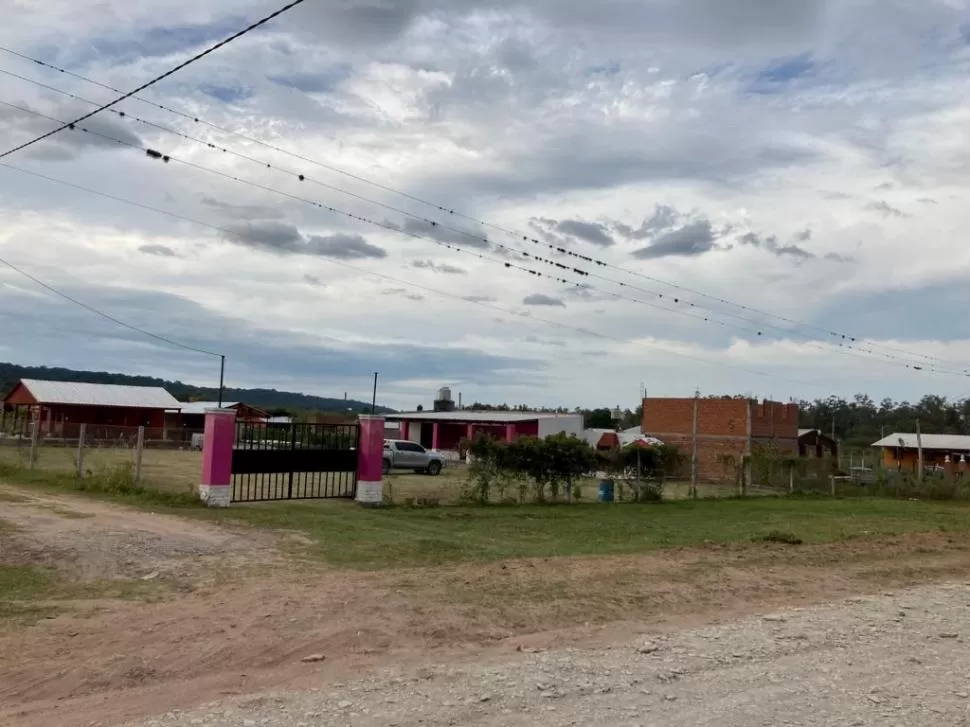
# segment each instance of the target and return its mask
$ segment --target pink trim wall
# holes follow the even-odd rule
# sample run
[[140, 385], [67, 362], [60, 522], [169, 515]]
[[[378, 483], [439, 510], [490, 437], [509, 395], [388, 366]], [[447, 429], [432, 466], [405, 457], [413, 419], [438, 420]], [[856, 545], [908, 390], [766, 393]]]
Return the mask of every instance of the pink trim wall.
[[201, 484], [207, 486], [231, 486], [231, 477], [232, 455], [235, 432], [235, 412], [228, 410], [208, 410], [205, 414], [205, 426], [203, 450], [203, 467]]
[[360, 415], [359, 420], [358, 475], [358, 482], [381, 482], [383, 478], [382, 468], [384, 433], [384, 418], [379, 416], [373, 416]]

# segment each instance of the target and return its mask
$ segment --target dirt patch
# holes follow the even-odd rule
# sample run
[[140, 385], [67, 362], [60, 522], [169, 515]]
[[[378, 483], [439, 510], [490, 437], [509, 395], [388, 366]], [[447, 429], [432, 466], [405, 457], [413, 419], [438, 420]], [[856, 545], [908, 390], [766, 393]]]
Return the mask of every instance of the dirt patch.
[[[25, 545], [21, 557], [71, 571], [80, 579], [178, 577], [188, 587], [153, 604], [104, 598], [86, 612], [69, 612], [0, 637], [0, 724], [22, 727], [110, 724], [212, 701], [229, 694], [249, 694], [276, 687], [313, 688], [362, 676], [386, 666], [417, 669], [432, 662], [459, 663], [506, 659], [511, 654], [567, 646], [628, 643], [644, 633], [654, 634], [766, 610], [965, 575], [970, 561], [970, 538], [939, 533], [891, 539], [859, 539], [822, 547], [761, 544], [677, 550], [630, 557], [540, 559], [374, 573], [341, 571], [284, 559], [275, 548], [280, 539], [248, 530], [239, 531], [72, 498], [42, 496], [4, 506], [4, 516], [16, 524], [15, 541]], [[307, 655], [324, 655], [325, 660], [304, 663]]]
[[213, 558], [251, 561], [265, 558], [279, 539], [250, 530], [240, 531], [214, 527], [180, 518], [153, 514], [74, 497], [16, 492], [0, 487], [0, 495], [5, 497], [2, 519], [15, 533], [6, 536], [0, 558], [0, 564], [14, 565], [27, 563], [55, 568], [77, 581], [138, 578], [153, 573], [178, 575], [197, 570], [200, 559]]

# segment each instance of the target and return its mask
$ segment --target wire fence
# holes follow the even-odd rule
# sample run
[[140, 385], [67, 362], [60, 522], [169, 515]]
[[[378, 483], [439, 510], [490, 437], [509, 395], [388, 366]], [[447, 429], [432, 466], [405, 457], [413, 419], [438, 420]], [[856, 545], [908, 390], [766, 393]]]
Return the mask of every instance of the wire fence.
[[46, 432], [33, 422], [24, 427], [0, 433], [0, 466], [9, 473], [24, 472], [44, 473], [81, 480], [96, 480], [111, 486], [137, 486], [173, 492], [188, 492], [194, 490], [200, 481], [202, 464], [202, 430], [112, 426], [84, 424], [67, 424]]

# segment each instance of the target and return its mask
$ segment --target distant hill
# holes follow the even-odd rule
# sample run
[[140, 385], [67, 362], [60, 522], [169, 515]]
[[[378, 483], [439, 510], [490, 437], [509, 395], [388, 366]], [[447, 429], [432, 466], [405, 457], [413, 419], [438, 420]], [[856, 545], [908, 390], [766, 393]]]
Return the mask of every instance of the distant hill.
[[[218, 389], [194, 386], [177, 381], [169, 381], [151, 377], [102, 372], [80, 371], [62, 368], [20, 366], [10, 363], [0, 363], [0, 394], [5, 395], [21, 379], [32, 379], [140, 386], [162, 386], [180, 401], [201, 400], [214, 401], [218, 399]], [[345, 412], [349, 409], [356, 413], [370, 413], [370, 403], [340, 398], [329, 398], [272, 389], [245, 389], [225, 388], [223, 396], [223, 401], [238, 401], [264, 409], [284, 409], [295, 411]], [[377, 406], [377, 413], [392, 413], [393, 409]]]

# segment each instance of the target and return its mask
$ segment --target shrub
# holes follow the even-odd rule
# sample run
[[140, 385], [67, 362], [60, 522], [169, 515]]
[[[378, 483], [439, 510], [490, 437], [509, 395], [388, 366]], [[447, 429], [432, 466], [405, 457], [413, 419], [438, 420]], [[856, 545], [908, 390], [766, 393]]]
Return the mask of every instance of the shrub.
[[799, 545], [804, 544], [802, 540], [792, 533], [786, 531], [772, 530], [766, 534], [752, 539], [756, 542], [764, 542], [777, 543], [791, 545]]

